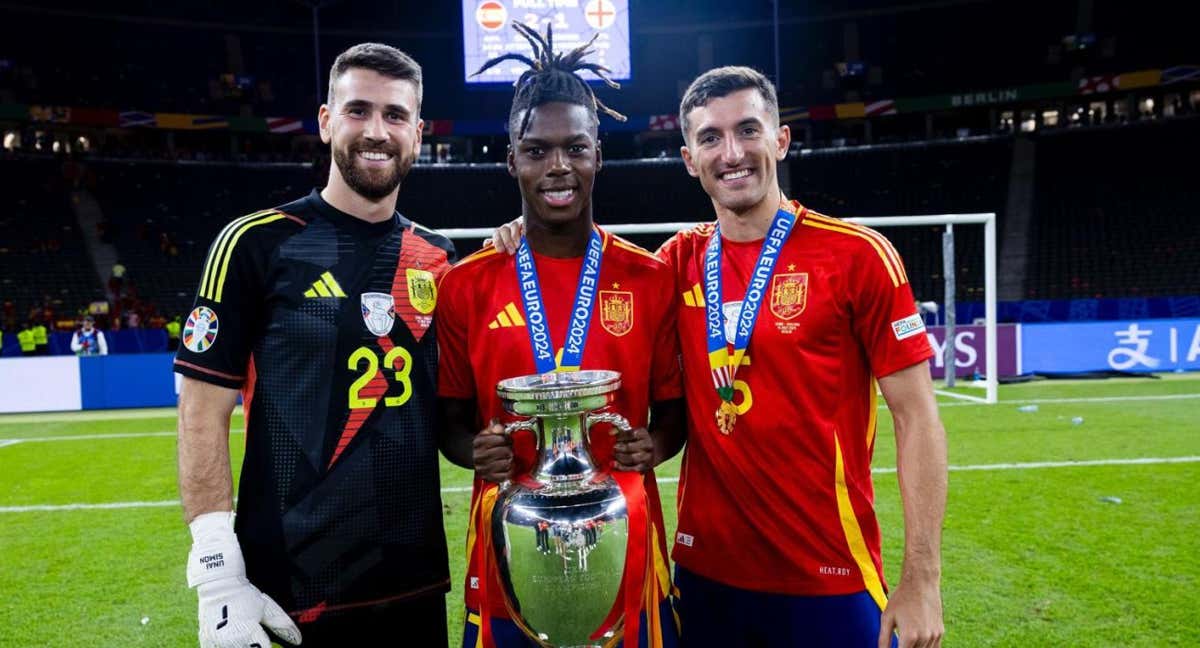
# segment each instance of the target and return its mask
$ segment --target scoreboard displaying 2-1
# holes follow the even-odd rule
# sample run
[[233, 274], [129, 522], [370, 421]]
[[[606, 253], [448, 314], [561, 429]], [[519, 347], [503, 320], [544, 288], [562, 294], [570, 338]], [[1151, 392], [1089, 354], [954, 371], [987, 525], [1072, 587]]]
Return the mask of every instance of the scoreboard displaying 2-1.
[[[532, 57], [532, 46], [510, 26], [512, 22], [519, 21], [544, 35], [548, 25], [553, 27], [554, 51], [560, 53], [570, 51], [598, 34], [588, 61], [601, 64], [611, 70], [611, 78], [618, 81], [629, 80], [631, 76], [629, 0], [463, 0], [464, 77], [467, 83], [513, 83], [528, 67], [519, 61], [506, 61], [477, 76], [471, 76], [487, 61], [502, 54], [517, 53]], [[590, 80], [590, 73], [584, 72], [583, 77]]]

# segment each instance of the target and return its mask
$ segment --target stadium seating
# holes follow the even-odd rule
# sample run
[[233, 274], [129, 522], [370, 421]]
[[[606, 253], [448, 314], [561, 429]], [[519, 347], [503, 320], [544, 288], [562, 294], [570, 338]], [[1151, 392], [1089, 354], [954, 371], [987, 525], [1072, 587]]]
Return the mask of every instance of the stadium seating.
[[[994, 212], [1003, 219], [1012, 149], [1009, 139], [983, 142], [949, 143], [918, 147], [884, 147], [878, 150], [820, 151], [791, 160], [791, 183], [793, 194], [810, 208], [837, 217], [855, 217]], [[942, 301], [943, 281], [941, 227], [881, 227], [904, 258], [917, 299]], [[983, 230], [978, 225], [955, 229], [956, 299], [961, 300], [983, 300]]]
[[0, 159], [0, 189], [4, 197], [0, 214], [0, 302], [11, 301], [14, 305], [13, 312], [18, 320], [23, 319], [34, 304], [41, 305], [47, 294], [58, 315], [73, 317], [76, 311], [92, 299], [103, 298], [103, 293], [69, 203], [71, 183], [79, 168], [54, 159], [36, 160]]
[[1200, 120], [1193, 119], [1161, 124], [1142, 124], [1087, 133], [1070, 132], [1042, 137], [1038, 143], [1034, 247], [1025, 295], [1030, 299], [1043, 299], [1194, 295], [1200, 293], [1200, 225], [1194, 210], [1200, 195], [1191, 149], [1179, 143], [1196, 141], [1200, 133]]
[[[235, 217], [280, 204], [308, 192], [311, 186], [311, 173], [300, 165], [274, 166], [247, 166], [158, 163], [95, 162], [90, 165], [97, 178], [95, 194], [108, 222], [111, 240], [128, 272], [127, 277], [136, 283], [140, 298], [155, 305], [159, 313], [168, 317], [186, 312], [190, 309], [208, 246], [222, 226]], [[171, 244], [177, 253], [170, 254]]]
[[[1200, 130], [1199, 119], [1179, 119], [1142, 125], [1036, 134], [1036, 178], [1024, 297], [1039, 300], [1200, 295], [1200, 229], [1189, 209], [1200, 193], [1178, 141], [1194, 141]], [[189, 309], [208, 244], [229, 219], [303, 196], [315, 182], [311, 165], [258, 165], [99, 160], [85, 163], [86, 177], [107, 220], [106, 233], [143, 298], [168, 317]], [[990, 140], [805, 152], [787, 163], [791, 194], [813, 209], [836, 217], [996, 212], [1003, 223], [1012, 154], [1012, 139], [994, 138]], [[69, 206], [66, 176], [80, 173], [58, 160], [2, 160], [4, 191], [14, 199], [0, 213], [6, 236], [0, 266], [4, 299], [17, 301], [19, 314], [48, 291], [74, 309], [103, 294]], [[407, 178], [397, 206], [406, 215], [433, 228], [485, 227], [508, 221], [520, 212], [519, 192], [502, 164], [416, 166]], [[596, 180], [595, 213], [599, 223], [691, 222], [711, 219], [711, 203], [677, 158], [645, 161], [608, 161]], [[904, 257], [917, 299], [942, 300], [941, 227], [882, 228]], [[957, 301], [982, 301], [982, 227], [956, 228]], [[666, 234], [629, 236], [646, 248], [655, 249]], [[461, 253], [473, 251], [479, 241], [459, 240]]]

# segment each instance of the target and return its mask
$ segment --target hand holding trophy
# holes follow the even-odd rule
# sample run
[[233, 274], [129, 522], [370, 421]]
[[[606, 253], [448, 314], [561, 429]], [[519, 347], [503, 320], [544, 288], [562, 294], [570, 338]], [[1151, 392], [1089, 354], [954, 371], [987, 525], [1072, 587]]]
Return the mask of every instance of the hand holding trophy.
[[593, 425], [607, 423], [627, 433], [633, 432], [622, 415], [596, 412], [610, 404], [620, 385], [620, 374], [614, 371], [588, 370], [524, 376], [501, 381], [496, 388], [506, 410], [516, 415], [533, 417], [507, 425], [506, 434], [521, 429], [533, 431], [537, 444], [537, 458], [530, 473], [516, 476], [501, 488], [492, 517], [492, 540], [509, 613], [532, 638], [547, 646], [599, 646], [593, 636], [611, 614], [622, 581], [630, 528], [626, 500], [614, 478], [598, 469], [589, 449], [588, 432]]

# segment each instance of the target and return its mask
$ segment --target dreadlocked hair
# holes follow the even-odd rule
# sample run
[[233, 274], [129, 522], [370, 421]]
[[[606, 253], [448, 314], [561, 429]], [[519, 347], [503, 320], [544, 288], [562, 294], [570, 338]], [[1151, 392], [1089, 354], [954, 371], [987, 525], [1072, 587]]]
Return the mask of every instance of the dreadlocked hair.
[[582, 61], [592, 51], [591, 47], [599, 33], [582, 45], [566, 53], [554, 53], [552, 26], [548, 24], [545, 37], [525, 24], [514, 21], [512, 27], [531, 44], [533, 58], [517, 53], [508, 53], [487, 61], [472, 76], [478, 75], [504, 61], [515, 60], [530, 66], [515, 82], [516, 89], [509, 116], [509, 128], [512, 133], [516, 116], [524, 113], [517, 130], [517, 139], [523, 138], [530, 121], [533, 108], [550, 102], [562, 102], [581, 105], [588, 109], [594, 123], [598, 124], [598, 112], [602, 112], [619, 121], [626, 121], [626, 116], [612, 109], [599, 100], [591, 88], [576, 72], [586, 70], [600, 79], [610, 88], [619, 89], [620, 85], [609, 77], [611, 70], [600, 64]]

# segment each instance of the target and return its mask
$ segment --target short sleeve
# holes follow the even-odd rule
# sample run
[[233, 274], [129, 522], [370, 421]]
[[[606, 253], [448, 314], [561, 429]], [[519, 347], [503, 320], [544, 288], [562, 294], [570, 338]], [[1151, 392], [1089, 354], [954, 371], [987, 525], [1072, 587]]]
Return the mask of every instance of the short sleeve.
[[194, 379], [237, 390], [245, 382], [251, 349], [261, 333], [262, 312], [265, 307], [264, 275], [269, 252], [254, 231], [240, 229], [240, 218], [225, 228], [212, 244], [203, 269], [194, 305], [182, 328], [174, 367], [176, 372]]
[[848, 289], [852, 296], [853, 330], [868, 359], [873, 375], [882, 377], [932, 357], [933, 353], [928, 341], [924, 324], [917, 312], [911, 287], [901, 258], [885, 237], [872, 230], [856, 249], [858, 259], [850, 276], [853, 283]]
[[440, 295], [435, 313], [437, 323], [439, 356], [438, 393], [440, 397], [466, 399], [476, 397], [474, 375], [471, 364], [468, 345], [469, 287], [461, 281], [464, 271], [460, 268], [453, 268], [445, 274], [438, 291]]
[[683, 396], [680, 344], [677, 325], [679, 296], [671, 270], [664, 265], [657, 274], [660, 279], [656, 285], [657, 305], [661, 309], [657, 319], [658, 325], [654, 335], [651, 370], [651, 398], [655, 402], [677, 399]]

